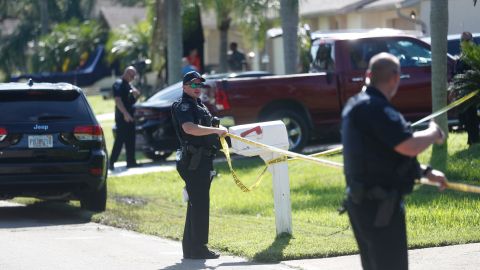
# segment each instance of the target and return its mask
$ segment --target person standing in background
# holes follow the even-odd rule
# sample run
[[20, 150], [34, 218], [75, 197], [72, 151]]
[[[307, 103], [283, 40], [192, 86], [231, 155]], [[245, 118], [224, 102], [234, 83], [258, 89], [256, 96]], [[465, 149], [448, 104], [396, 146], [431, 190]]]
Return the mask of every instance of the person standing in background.
[[[478, 105], [479, 101], [477, 96], [472, 99], [466, 105], [462, 107], [463, 111], [460, 113], [459, 117], [465, 126], [466, 131], [468, 136], [467, 143], [470, 146], [476, 143], [480, 143], [480, 129], [479, 127], [480, 123], [480, 119], [478, 115]], [[463, 74], [472, 68], [464, 61], [464, 54], [462, 53], [460, 57], [457, 61], [455, 65], [454, 74]], [[461, 36], [461, 51], [462, 49], [462, 44], [473, 42], [473, 35], [469, 32], [463, 32]]]
[[196, 71], [200, 73], [202, 72], [201, 67], [201, 62], [200, 57], [196, 48], [195, 48], [191, 50], [190, 50], [189, 54], [187, 58], [188, 62], [194, 67]]
[[131, 83], [135, 78], [137, 74], [136, 70], [133, 66], [129, 66], [125, 70], [121, 78], [112, 85], [115, 104], [115, 119], [117, 130], [114, 143], [110, 157], [109, 164], [109, 169], [113, 171], [115, 167], [114, 164], [117, 160], [120, 154], [123, 145], [125, 145], [127, 164], [127, 168], [138, 167], [135, 156], [135, 125], [133, 116], [134, 114], [134, 108], [133, 106], [136, 102], [140, 94], [139, 90], [132, 86]]
[[239, 72], [245, 70], [247, 70], [247, 64], [246, 59], [244, 54], [239, 51], [238, 50], [238, 44], [234, 42], [233, 42], [231, 43], [230, 44], [230, 50], [228, 57], [228, 62], [229, 70], [235, 72]]

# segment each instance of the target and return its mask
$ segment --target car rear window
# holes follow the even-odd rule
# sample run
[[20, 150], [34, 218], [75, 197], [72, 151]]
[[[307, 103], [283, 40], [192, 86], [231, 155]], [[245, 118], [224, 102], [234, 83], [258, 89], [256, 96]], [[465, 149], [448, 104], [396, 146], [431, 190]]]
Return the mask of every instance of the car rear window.
[[13, 91], [0, 91], [0, 123], [44, 122], [53, 121], [87, 121], [91, 120], [86, 103], [81, 97], [79, 92], [75, 91], [64, 91], [32, 90], [26, 91], [17, 90]]

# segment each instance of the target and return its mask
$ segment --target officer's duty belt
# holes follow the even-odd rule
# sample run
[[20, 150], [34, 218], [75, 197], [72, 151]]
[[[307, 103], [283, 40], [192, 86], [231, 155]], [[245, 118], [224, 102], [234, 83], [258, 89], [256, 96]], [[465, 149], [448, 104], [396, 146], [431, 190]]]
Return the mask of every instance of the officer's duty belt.
[[200, 146], [186, 145], [185, 148], [187, 154], [191, 157], [190, 160], [188, 169], [190, 170], [194, 170], [198, 168], [200, 162], [202, 157], [214, 157], [216, 153], [216, 150], [211, 148], [203, 147], [205, 146]]
[[378, 205], [377, 211], [374, 223], [374, 227], [383, 227], [388, 225], [395, 210], [395, 207], [397, 207], [400, 200], [399, 192], [395, 189], [388, 190], [384, 188], [379, 186], [375, 186], [370, 188], [358, 187], [354, 187], [349, 186], [347, 189], [347, 194], [351, 201], [356, 204], [360, 204], [366, 200], [371, 201], [376, 201]]

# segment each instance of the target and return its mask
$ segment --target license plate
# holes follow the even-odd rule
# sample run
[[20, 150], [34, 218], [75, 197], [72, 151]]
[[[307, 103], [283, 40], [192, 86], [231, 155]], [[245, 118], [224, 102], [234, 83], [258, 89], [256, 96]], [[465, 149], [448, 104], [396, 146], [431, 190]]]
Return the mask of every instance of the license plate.
[[52, 148], [53, 146], [53, 139], [52, 135], [30, 135], [32, 136], [28, 136], [28, 147], [31, 148]]

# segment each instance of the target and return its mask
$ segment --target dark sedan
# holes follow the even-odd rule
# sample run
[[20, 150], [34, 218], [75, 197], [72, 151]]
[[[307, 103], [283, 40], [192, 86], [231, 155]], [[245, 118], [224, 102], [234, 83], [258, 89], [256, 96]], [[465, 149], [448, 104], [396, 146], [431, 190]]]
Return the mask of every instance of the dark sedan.
[[[135, 118], [137, 133], [136, 146], [137, 150], [142, 151], [146, 157], [156, 161], [164, 160], [174, 151], [179, 147], [179, 143], [172, 125], [170, 109], [172, 103], [180, 98], [182, 94], [182, 83], [179, 82], [161, 90], [144, 102], [136, 105]], [[215, 80], [226, 78], [232, 78], [255, 77], [268, 76], [273, 74], [262, 71], [249, 71], [250, 72], [216, 74], [212, 75], [205, 75], [207, 85], [212, 85]]]

